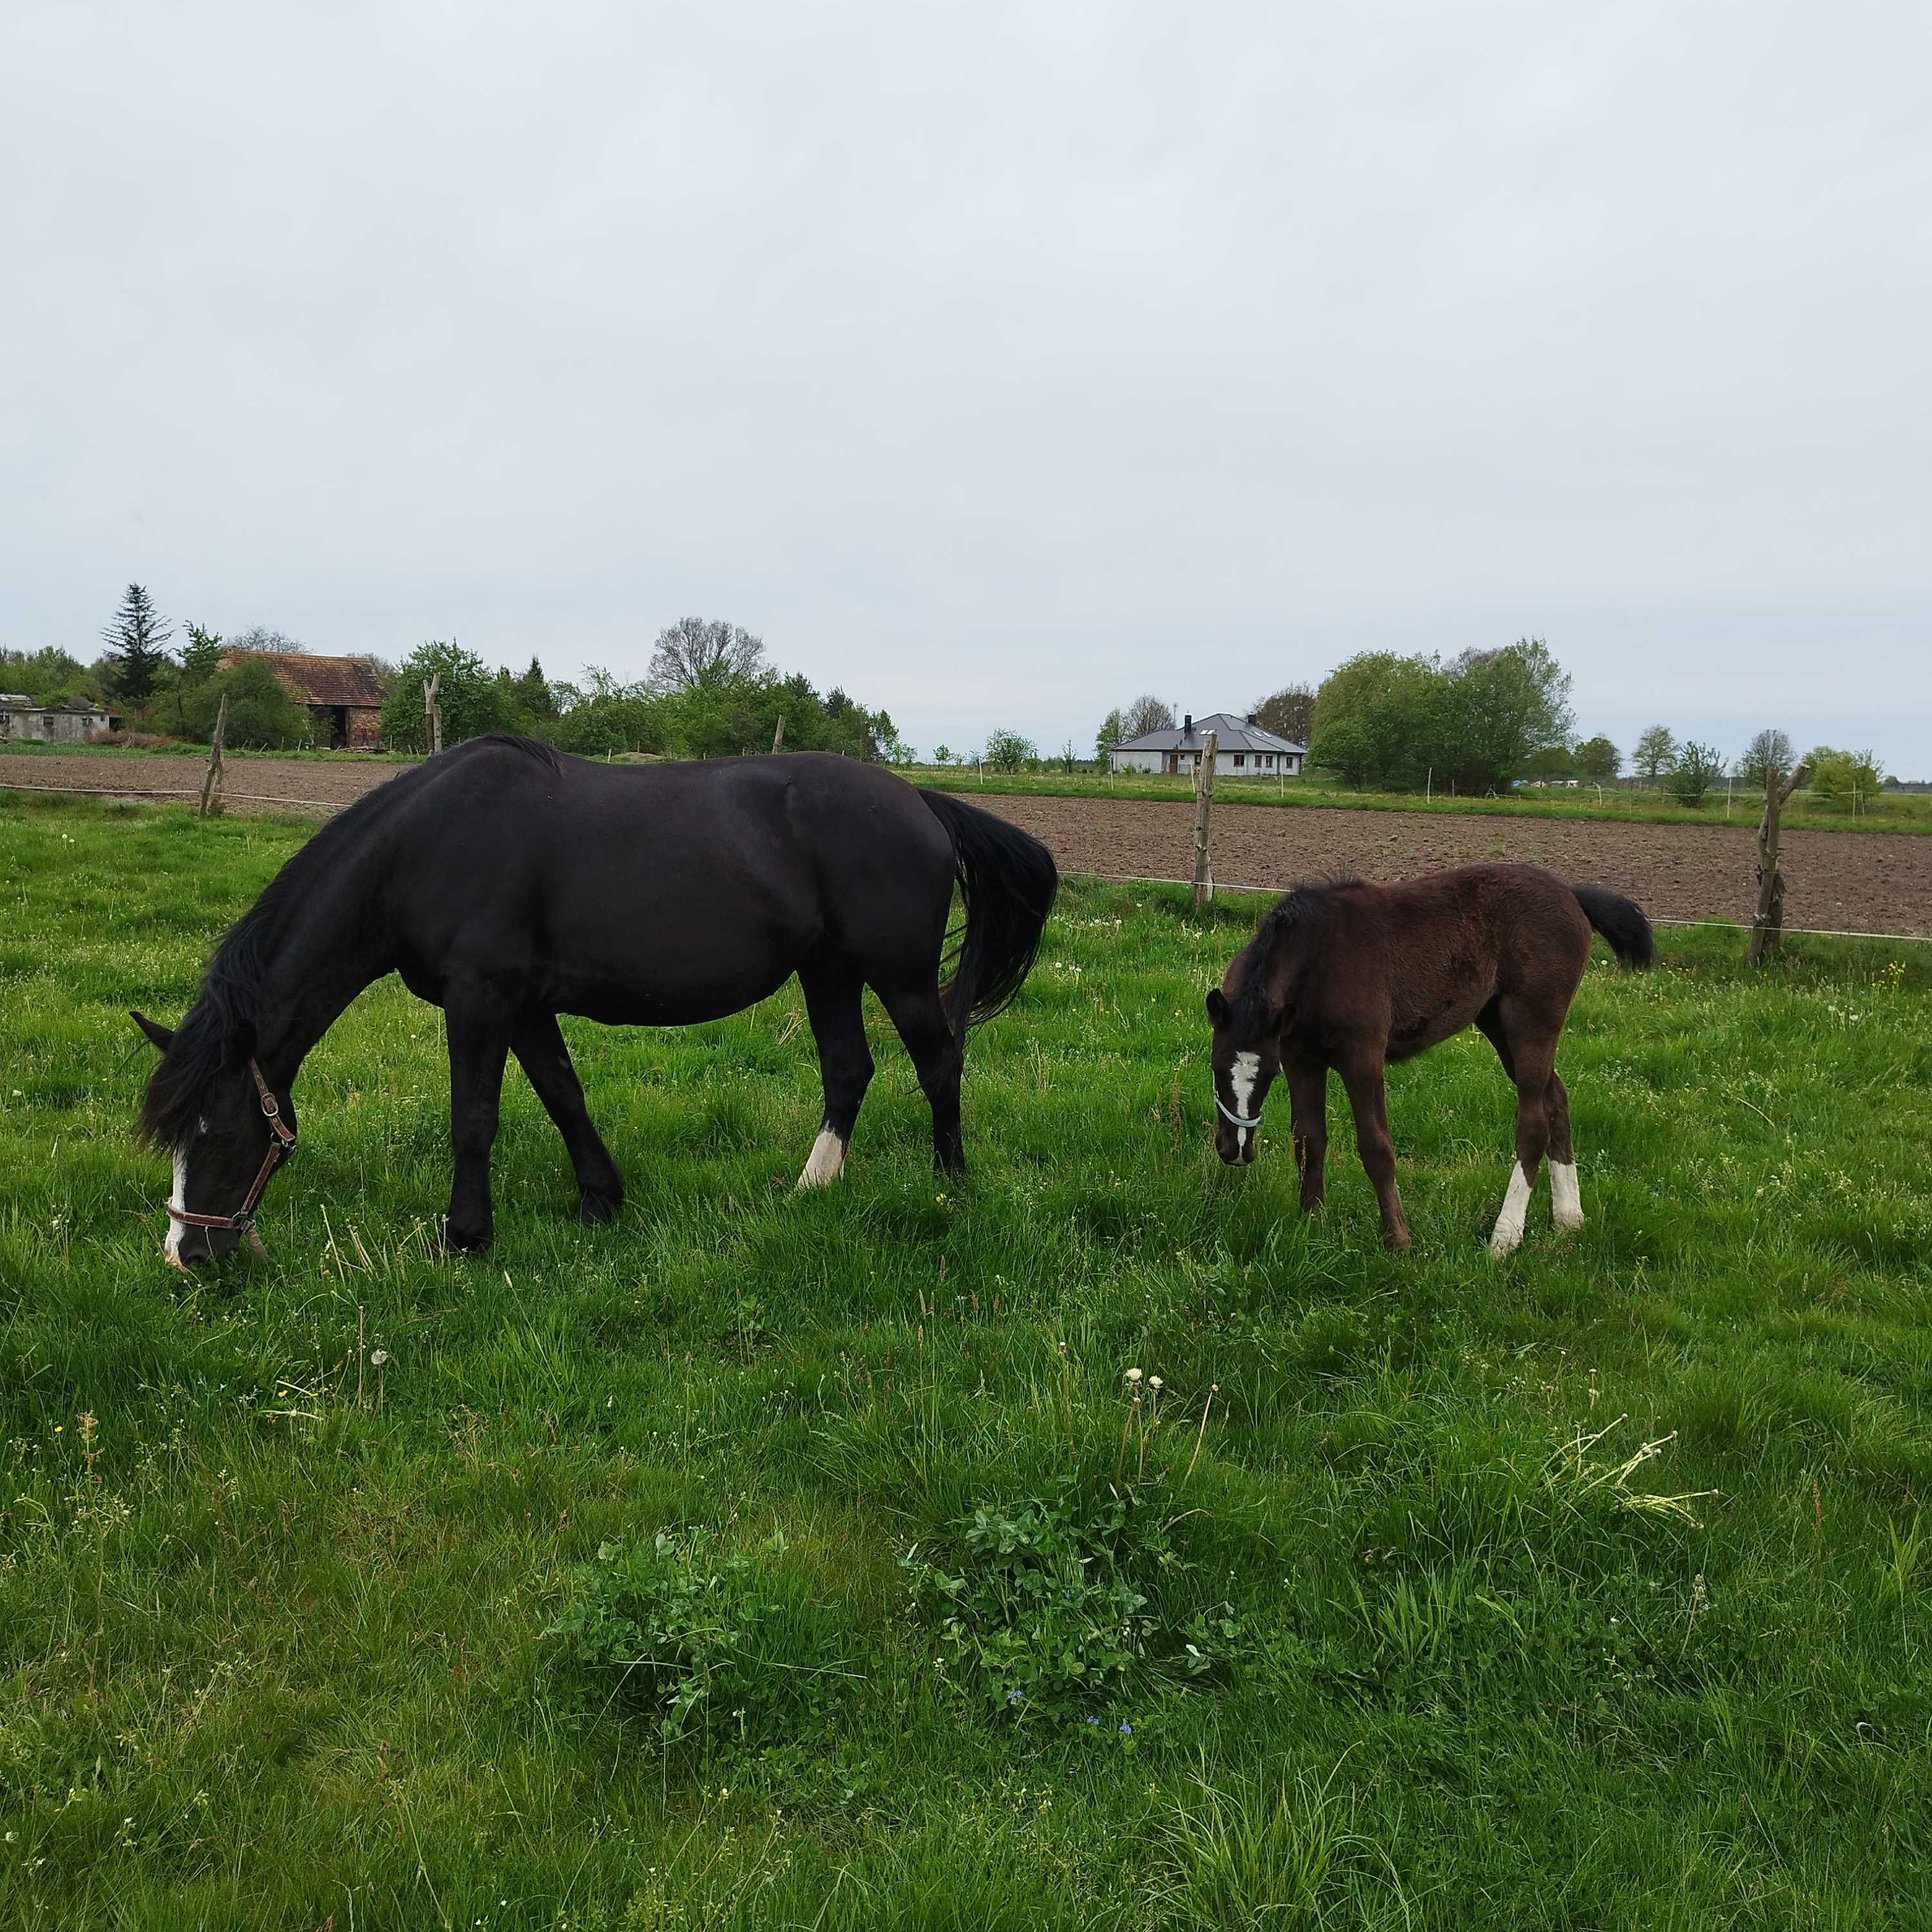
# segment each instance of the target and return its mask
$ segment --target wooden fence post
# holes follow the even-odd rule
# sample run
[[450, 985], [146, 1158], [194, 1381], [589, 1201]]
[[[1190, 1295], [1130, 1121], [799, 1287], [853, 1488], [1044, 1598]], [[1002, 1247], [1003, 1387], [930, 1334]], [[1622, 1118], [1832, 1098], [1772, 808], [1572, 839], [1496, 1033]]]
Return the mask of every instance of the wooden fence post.
[[221, 694], [212, 737], [209, 760], [201, 794], [198, 816], [204, 818], [220, 814], [223, 808], [221, 796], [224, 778], [223, 748], [225, 732], [226, 692]]
[[1780, 946], [1784, 881], [1778, 867], [1781, 806], [1807, 776], [1809, 767], [1802, 764], [1780, 785], [1775, 766], [1766, 769], [1764, 809], [1756, 833], [1758, 900], [1748, 944], [1747, 964], [1755, 968]]
[[776, 755], [782, 748], [784, 732], [784, 718], [782, 714], [777, 720], [772, 747], [772, 754]]
[[1195, 863], [1193, 884], [1193, 904], [1196, 910], [1212, 901], [1213, 887], [1210, 853], [1210, 820], [1215, 762], [1218, 748], [1217, 732], [1210, 729], [1204, 734], [1196, 776], [1196, 808], [1194, 835]]
[[429, 754], [434, 757], [442, 750], [442, 723], [439, 699], [440, 676], [440, 670], [422, 683]]

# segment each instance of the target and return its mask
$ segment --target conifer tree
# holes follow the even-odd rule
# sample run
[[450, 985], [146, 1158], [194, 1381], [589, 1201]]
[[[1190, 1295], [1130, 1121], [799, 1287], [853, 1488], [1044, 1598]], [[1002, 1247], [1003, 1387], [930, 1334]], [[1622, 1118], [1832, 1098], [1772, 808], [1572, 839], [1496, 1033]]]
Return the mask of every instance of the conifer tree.
[[114, 621], [100, 633], [115, 666], [114, 679], [116, 694], [138, 704], [152, 694], [158, 673], [166, 657], [165, 645], [172, 631], [156, 609], [147, 590], [139, 584], [130, 584]]

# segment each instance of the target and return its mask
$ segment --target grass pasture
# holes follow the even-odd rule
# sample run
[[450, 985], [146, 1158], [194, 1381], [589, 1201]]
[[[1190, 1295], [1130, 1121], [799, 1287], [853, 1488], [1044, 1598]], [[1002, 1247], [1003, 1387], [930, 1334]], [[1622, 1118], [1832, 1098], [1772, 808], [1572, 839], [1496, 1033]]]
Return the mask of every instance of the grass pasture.
[[1800, 940], [1777, 969], [1747, 978], [1736, 934], [1666, 932], [1653, 975], [1592, 965], [1564, 1046], [1589, 1226], [1559, 1245], [1540, 1188], [1524, 1251], [1497, 1268], [1482, 1246], [1506, 1176], [1511, 1096], [1472, 1034], [1392, 1075], [1390, 1105], [1416, 1252], [1386, 1257], [1336, 1090], [1328, 1214], [1295, 1214], [1282, 1095], [1255, 1169], [1213, 1162], [1199, 1000], [1256, 913], [1244, 900], [1198, 923], [1168, 890], [1069, 885], [1026, 995], [970, 1052], [966, 1184], [934, 1181], [923, 1104], [890, 1029], [844, 1180], [820, 1196], [790, 1192], [818, 1122], [817, 1072], [798, 998], [682, 1033], [566, 1029], [631, 1198], [617, 1226], [579, 1229], [563, 1151], [519, 1073], [507, 1081], [491, 1256], [445, 1261], [430, 1238], [448, 1181], [440, 1017], [387, 982], [352, 1008], [302, 1074], [300, 1154], [268, 1192], [268, 1261], [187, 1282], [161, 1262], [166, 1168], [127, 1132], [149, 1058], [124, 1009], [178, 1017], [213, 939], [304, 836], [294, 823], [0, 796], [0, 1924], [19, 1926], [556, 1928], [1920, 1926], [1932, 1921], [1932, 964], [1925, 947]]

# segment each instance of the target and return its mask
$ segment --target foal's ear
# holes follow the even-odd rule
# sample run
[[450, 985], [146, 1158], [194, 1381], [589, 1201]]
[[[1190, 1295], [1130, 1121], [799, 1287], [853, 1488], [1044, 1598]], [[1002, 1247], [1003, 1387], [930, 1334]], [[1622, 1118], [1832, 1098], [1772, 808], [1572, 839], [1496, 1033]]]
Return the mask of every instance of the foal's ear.
[[1211, 1023], [1217, 1028], [1226, 1025], [1230, 1015], [1229, 1006], [1221, 990], [1217, 988], [1210, 991], [1206, 996], [1205, 1005], [1207, 1014]]
[[130, 1010], [130, 1016], [158, 1051], [165, 1053], [176, 1037], [175, 1030], [151, 1019], [137, 1010]]

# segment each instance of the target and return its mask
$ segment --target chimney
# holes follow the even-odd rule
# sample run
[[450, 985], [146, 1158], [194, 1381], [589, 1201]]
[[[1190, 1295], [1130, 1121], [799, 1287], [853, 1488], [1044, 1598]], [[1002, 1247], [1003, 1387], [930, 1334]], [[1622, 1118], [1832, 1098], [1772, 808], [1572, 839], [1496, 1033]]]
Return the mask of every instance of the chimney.
[[1251, 728], [1258, 726], [1258, 713], [1250, 712], [1246, 715], [1246, 724]]
[[1184, 736], [1191, 736], [1193, 730], [1194, 720], [1192, 714], [1184, 714], [1183, 729]]

